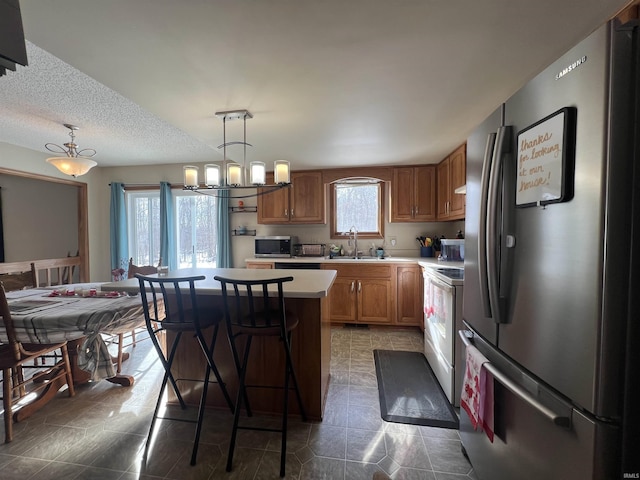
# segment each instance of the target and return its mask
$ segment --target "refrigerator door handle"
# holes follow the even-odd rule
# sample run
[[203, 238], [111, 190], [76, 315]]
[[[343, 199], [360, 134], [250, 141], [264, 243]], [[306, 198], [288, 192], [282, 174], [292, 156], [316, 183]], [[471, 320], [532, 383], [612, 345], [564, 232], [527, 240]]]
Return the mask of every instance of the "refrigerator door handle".
[[503, 126], [498, 129], [491, 167], [489, 178], [487, 206], [486, 229], [486, 248], [485, 252], [487, 265], [487, 279], [489, 304], [494, 322], [503, 323], [500, 306], [500, 296], [499, 271], [501, 258], [499, 243], [502, 237], [498, 234], [499, 222], [505, 213], [499, 211], [499, 206], [502, 183], [503, 161], [503, 154], [508, 152], [511, 139], [511, 126]]
[[484, 317], [491, 318], [491, 308], [489, 298], [487, 276], [487, 259], [484, 253], [487, 249], [487, 222], [489, 183], [490, 172], [494, 149], [495, 149], [496, 133], [494, 132], [488, 135], [485, 150], [481, 178], [481, 189], [480, 222], [478, 236], [478, 263], [479, 281], [482, 305]]
[[[488, 372], [508, 390], [557, 426], [569, 429], [571, 428], [571, 417], [565, 415], [559, 414], [537, 400], [527, 391], [503, 373], [490, 362], [487, 362], [482, 365]], [[459, 330], [458, 333], [465, 347], [474, 346], [464, 330]]]

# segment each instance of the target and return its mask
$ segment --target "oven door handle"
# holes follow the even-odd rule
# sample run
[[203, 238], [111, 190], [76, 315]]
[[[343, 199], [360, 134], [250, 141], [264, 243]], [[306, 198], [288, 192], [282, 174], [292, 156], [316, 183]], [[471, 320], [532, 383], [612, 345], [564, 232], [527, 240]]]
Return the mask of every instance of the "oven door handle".
[[434, 277], [430, 275], [425, 275], [425, 279], [426, 277], [430, 283], [447, 292], [448, 293], [452, 293], [453, 291], [453, 287], [442, 282], [438, 280]]

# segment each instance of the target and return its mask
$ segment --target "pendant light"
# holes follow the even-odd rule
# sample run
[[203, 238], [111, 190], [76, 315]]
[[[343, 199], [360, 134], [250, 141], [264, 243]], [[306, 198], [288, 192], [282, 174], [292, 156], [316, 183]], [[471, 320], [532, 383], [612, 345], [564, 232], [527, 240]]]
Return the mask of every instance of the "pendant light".
[[52, 143], [48, 143], [44, 146], [50, 151], [56, 153], [62, 153], [67, 156], [61, 157], [51, 157], [46, 159], [47, 162], [55, 166], [61, 172], [75, 178], [85, 174], [98, 163], [89, 158], [97, 154], [94, 149], [83, 149], [78, 151], [74, 132], [80, 128], [70, 124], [63, 125], [70, 130], [69, 134], [71, 138], [71, 142], [63, 143], [64, 147]]
[[[254, 117], [248, 110], [216, 111], [215, 116], [223, 120], [223, 143], [217, 147], [223, 150], [223, 159], [222, 166], [215, 164], [208, 164], [204, 166], [205, 178], [205, 190], [201, 189], [198, 180], [198, 166], [188, 165], [183, 167], [184, 181], [184, 189], [207, 194], [206, 190], [226, 190], [262, 187], [258, 193], [238, 196], [230, 198], [245, 198], [264, 194], [290, 185], [290, 166], [287, 160], [275, 160], [274, 165], [274, 184], [270, 185], [266, 184], [266, 172], [265, 163], [260, 161], [251, 161], [247, 170], [246, 161], [246, 146], [253, 146], [246, 141], [246, 121]], [[226, 122], [239, 119], [243, 120], [243, 141], [226, 141]], [[227, 146], [243, 145], [243, 164], [227, 161]]]

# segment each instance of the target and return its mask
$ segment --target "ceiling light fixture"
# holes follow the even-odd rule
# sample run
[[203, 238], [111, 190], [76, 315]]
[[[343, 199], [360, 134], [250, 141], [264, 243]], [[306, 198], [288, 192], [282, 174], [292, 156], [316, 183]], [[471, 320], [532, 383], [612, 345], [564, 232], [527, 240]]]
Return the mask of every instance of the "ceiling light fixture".
[[78, 152], [75, 140], [75, 135], [74, 131], [80, 128], [70, 124], [63, 125], [70, 130], [69, 134], [71, 138], [71, 141], [63, 144], [65, 148], [56, 144], [48, 143], [44, 146], [50, 151], [56, 153], [65, 153], [66, 157], [55, 157], [47, 158], [46, 161], [54, 166], [62, 173], [76, 177], [86, 174], [91, 168], [97, 165], [97, 162], [89, 159], [98, 153], [93, 149], [83, 149]]
[[[194, 191], [199, 193], [208, 194], [207, 190], [225, 190], [254, 188], [261, 187], [257, 194], [237, 195], [231, 198], [246, 198], [272, 192], [290, 185], [290, 166], [287, 160], [275, 160], [274, 165], [274, 184], [266, 184], [265, 162], [251, 161], [247, 170], [246, 163], [246, 146], [253, 146], [246, 141], [246, 120], [254, 117], [248, 110], [234, 110], [230, 111], [215, 112], [215, 116], [223, 120], [223, 143], [216, 148], [223, 149], [223, 158], [222, 167], [217, 164], [210, 164], [204, 165], [205, 181], [203, 187], [198, 182], [198, 166], [188, 165], [183, 167], [184, 183], [184, 189]], [[226, 137], [226, 122], [238, 119], [243, 119], [243, 140], [227, 142]], [[243, 145], [243, 164], [228, 162], [226, 148], [235, 145]], [[247, 182], [247, 174], [250, 176]]]

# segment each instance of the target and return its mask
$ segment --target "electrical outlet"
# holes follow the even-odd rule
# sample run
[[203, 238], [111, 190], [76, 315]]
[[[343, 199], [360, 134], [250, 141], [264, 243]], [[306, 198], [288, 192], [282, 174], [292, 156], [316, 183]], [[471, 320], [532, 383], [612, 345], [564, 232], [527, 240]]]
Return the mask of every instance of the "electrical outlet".
[[396, 246], [397, 241], [396, 238], [397, 237], [390, 237], [390, 240], [391, 246]]

